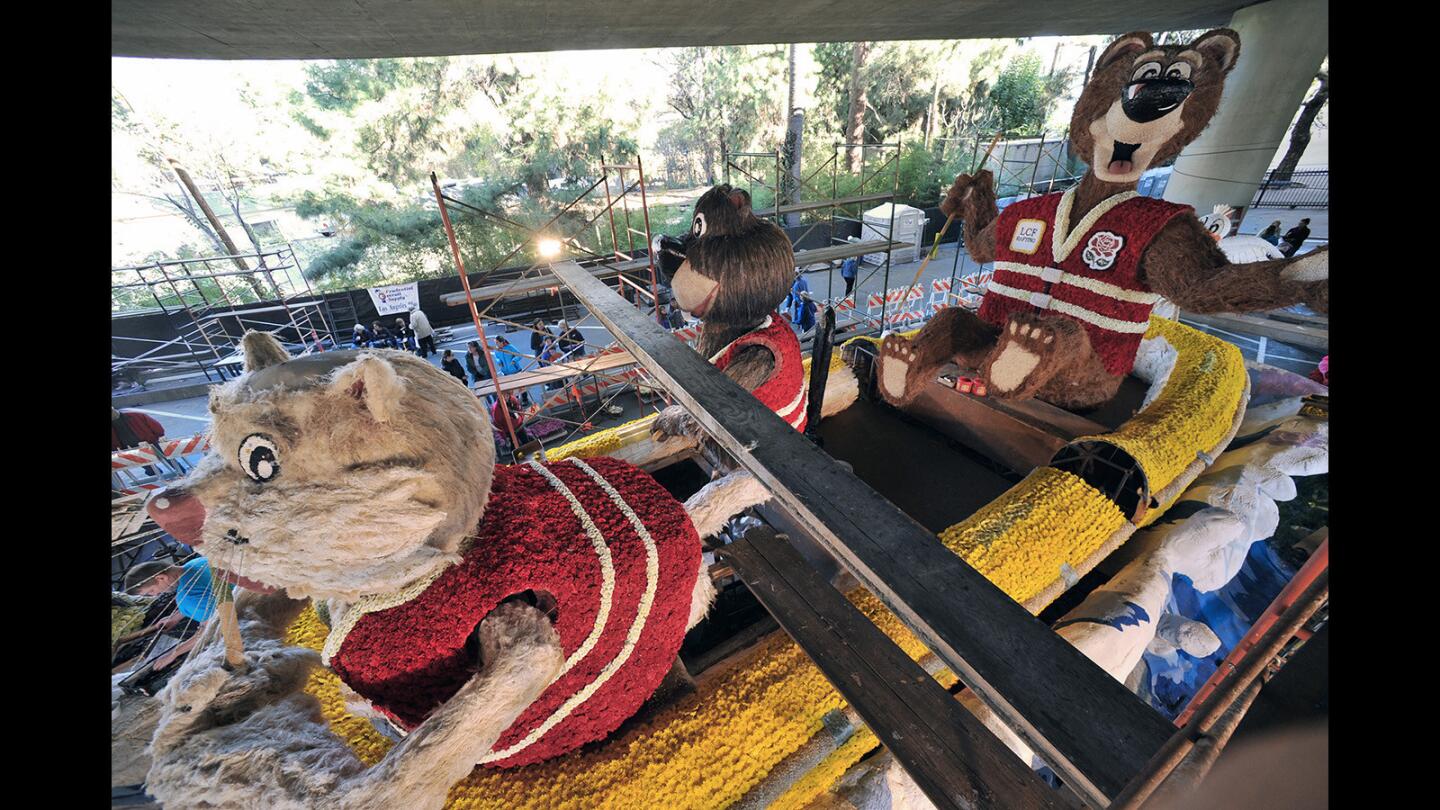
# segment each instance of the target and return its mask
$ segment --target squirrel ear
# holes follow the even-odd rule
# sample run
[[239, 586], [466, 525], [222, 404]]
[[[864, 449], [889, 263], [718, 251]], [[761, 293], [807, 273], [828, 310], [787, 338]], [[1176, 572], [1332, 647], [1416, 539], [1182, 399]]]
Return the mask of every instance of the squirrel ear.
[[1143, 31], [1137, 31], [1123, 35], [1107, 46], [1098, 59], [1095, 66], [1096, 71], [1107, 66], [1120, 58], [1137, 54], [1153, 47], [1153, 40], [1149, 32]]
[[246, 372], [253, 372], [289, 360], [290, 356], [284, 346], [271, 334], [261, 331], [252, 330], [246, 332], [241, 341], [244, 357], [244, 367]]
[[397, 411], [404, 388], [404, 381], [399, 377], [391, 363], [378, 355], [367, 354], [335, 371], [330, 384], [330, 392], [347, 395], [363, 402], [376, 422], [387, 422]]

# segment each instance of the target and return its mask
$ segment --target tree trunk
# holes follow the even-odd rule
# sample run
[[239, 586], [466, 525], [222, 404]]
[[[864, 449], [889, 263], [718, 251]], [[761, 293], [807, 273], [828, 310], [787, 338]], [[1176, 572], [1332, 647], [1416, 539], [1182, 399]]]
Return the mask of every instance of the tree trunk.
[[938, 70], [932, 88], [932, 96], [925, 116], [924, 131], [924, 149], [930, 149], [935, 127], [935, 123], [938, 112], [938, 98], [940, 79]]
[[864, 115], [867, 103], [867, 94], [868, 86], [862, 79], [865, 63], [871, 48], [871, 42], [857, 42], [853, 44], [852, 57], [852, 67], [849, 91], [849, 110], [845, 135], [847, 144], [846, 154], [848, 171], [854, 173], [860, 171], [863, 163], [863, 151], [858, 144], [863, 143], [864, 129]]
[[1271, 175], [1273, 181], [1289, 181], [1293, 174], [1311, 139], [1311, 128], [1318, 114], [1328, 100], [1328, 72], [1323, 72], [1317, 75], [1320, 85], [1313, 96], [1305, 102], [1292, 130], [1286, 153]]
[[[804, 120], [803, 111], [792, 107], [786, 139], [786, 147], [788, 170], [786, 177], [788, 192], [785, 197], [790, 204], [801, 202], [802, 158], [802, 140]], [[800, 224], [800, 215], [797, 211], [785, 214], [785, 222], [787, 226], [795, 226]]]
[[243, 260], [238, 257], [239, 252], [229, 235], [182, 165], [174, 158], [166, 157], [176, 176], [194, 199], [232, 259], [237, 268], [248, 273], [244, 277], [259, 300], [265, 300], [267, 294], [254, 276], [249, 274], [249, 269]]

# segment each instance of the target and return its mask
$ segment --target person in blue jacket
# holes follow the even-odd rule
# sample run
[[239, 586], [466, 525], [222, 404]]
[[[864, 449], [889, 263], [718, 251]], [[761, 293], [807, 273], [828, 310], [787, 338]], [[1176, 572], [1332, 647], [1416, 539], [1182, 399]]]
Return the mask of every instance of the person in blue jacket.
[[841, 267], [841, 275], [845, 282], [845, 290], [844, 297], [849, 298], [853, 291], [856, 281], [858, 273], [858, 257], [852, 257], [844, 260]]

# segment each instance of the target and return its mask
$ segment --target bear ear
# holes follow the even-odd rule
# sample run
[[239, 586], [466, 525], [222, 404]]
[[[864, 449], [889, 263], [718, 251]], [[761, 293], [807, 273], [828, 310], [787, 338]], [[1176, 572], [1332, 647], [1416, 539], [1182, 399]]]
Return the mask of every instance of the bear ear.
[[252, 330], [246, 332], [241, 341], [245, 361], [244, 366], [246, 372], [253, 372], [291, 359], [287, 350], [275, 337], [265, 332]]
[[1209, 60], [1214, 60], [1222, 74], [1227, 74], [1235, 65], [1240, 49], [1240, 41], [1238, 33], [1228, 28], [1219, 28], [1206, 33], [1194, 41], [1189, 47], [1201, 53]]
[[1095, 68], [1096, 72], [1120, 59], [1137, 55], [1153, 47], [1153, 40], [1149, 32], [1138, 31], [1122, 35], [1113, 42], [1107, 46], [1096, 62]]
[[362, 402], [377, 422], [386, 422], [398, 412], [400, 400], [404, 390], [404, 383], [388, 360], [373, 354], [367, 354], [335, 371], [329, 386], [330, 393], [350, 397]]
[[741, 215], [748, 213], [751, 209], [751, 199], [749, 193], [744, 190], [736, 189], [729, 193], [728, 198], [731, 203]]

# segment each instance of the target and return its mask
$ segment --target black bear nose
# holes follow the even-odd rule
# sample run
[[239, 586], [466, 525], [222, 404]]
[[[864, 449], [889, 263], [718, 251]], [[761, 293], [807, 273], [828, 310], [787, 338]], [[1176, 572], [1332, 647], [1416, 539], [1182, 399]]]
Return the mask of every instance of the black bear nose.
[[693, 235], [688, 232], [684, 238], [678, 238], [667, 235], [656, 236], [652, 245], [652, 250], [656, 258], [656, 266], [664, 282], [668, 285], [671, 279], [686, 259], [686, 253], [690, 243], [693, 239]]
[[1121, 92], [1122, 107], [1127, 117], [1138, 123], [1144, 123], [1158, 119], [1175, 110], [1195, 88], [1190, 80], [1174, 78], [1159, 78], [1133, 81], [1127, 84]]

